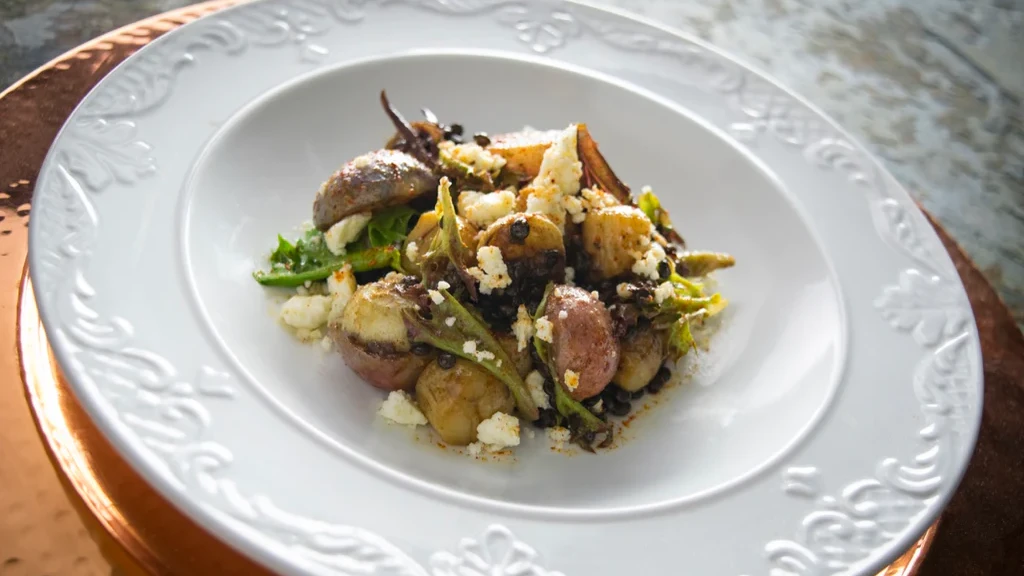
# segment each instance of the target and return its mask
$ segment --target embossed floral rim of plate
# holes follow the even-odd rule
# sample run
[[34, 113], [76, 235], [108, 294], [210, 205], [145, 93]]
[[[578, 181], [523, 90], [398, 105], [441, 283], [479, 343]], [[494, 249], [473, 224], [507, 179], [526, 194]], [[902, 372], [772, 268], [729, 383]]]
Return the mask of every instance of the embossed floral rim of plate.
[[[910, 546], [939, 514], [966, 468], [979, 426], [982, 388], [980, 347], [966, 295], [942, 245], [904, 190], [866, 152], [820, 113], [764, 76], [718, 51], [652, 23], [577, 2], [485, 0], [265, 1], [234, 7], [182, 27], [151, 43], [107, 76], [68, 120], [41, 169], [30, 228], [30, 271], [46, 331], [77, 396], [113, 444], [164, 496], [212, 532], [273, 570], [298, 574], [498, 575], [691, 573], [713, 575], [875, 573]], [[427, 105], [443, 119], [490, 132], [586, 122], [624, 181], [654, 186], [691, 245], [730, 251], [740, 263], [717, 279], [732, 303], [708, 351], [689, 359], [684, 380], [631, 428], [623, 446], [597, 455], [568, 456], [549, 450], [543, 435], [527, 438], [513, 457], [480, 463], [374, 418], [382, 394], [357, 380], [336, 355], [294, 341], [275, 324], [270, 295], [249, 276], [269, 250], [268, 240], [308, 219], [313, 191], [343, 160], [380, 145], [392, 130], [375, 102], [382, 87], [404, 111]]]

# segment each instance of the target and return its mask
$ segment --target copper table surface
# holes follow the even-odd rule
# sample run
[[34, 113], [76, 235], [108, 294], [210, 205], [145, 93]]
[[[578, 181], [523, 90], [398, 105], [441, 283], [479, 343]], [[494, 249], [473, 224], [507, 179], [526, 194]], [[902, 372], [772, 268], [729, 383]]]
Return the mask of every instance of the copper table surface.
[[[51, 359], [29, 289], [20, 302], [32, 184], [53, 137], [74, 106], [99, 79], [133, 51], [164, 32], [201, 15], [236, 2], [232, 0], [206, 3], [142, 21], [79, 47], [46, 66], [0, 95], [0, 181], [5, 187], [0, 196], [0, 264], [0, 320], [7, 355], [0, 359], [0, 408], [4, 429], [0, 442], [0, 575], [108, 574], [112, 563], [125, 574], [262, 574], [267, 572], [206, 534], [160, 497], [117, 455], [80, 408]], [[964, 253], [939, 229], [967, 286], [982, 337], [987, 387], [984, 424], [975, 462], [950, 508], [920, 574], [1024, 574], [1024, 515], [1019, 500], [1024, 483], [1024, 424], [1022, 416], [1024, 341], [1005, 307]], [[936, 533], [934, 528], [884, 574], [905, 576], [917, 571]], [[24, 389], [19, 373], [18, 350], [24, 367]], [[44, 442], [42, 447], [32, 425], [33, 415]], [[31, 412], [19, 396], [26, 392]], [[88, 538], [87, 529], [99, 544], [99, 550]]]

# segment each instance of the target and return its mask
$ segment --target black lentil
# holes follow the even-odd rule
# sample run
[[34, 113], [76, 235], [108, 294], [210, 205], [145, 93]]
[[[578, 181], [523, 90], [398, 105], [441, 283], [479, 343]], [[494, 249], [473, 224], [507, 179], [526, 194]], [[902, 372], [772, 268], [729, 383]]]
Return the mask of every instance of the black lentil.
[[616, 387], [614, 394], [615, 401], [628, 403], [632, 396], [630, 392], [625, 390], [621, 388]]
[[645, 393], [643, 389], [639, 389], [631, 394], [631, 398], [635, 400], [643, 397]]
[[601, 400], [601, 395], [596, 395], [585, 399], [581, 401], [581, 404], [588, 408], [594, 406], [597, 402]]
[[517, 218], [511, 225], [509, 231], [511, 242], [518, 244], [523, 244], [530, 233], [530, 227], [528, 221], [524, 218]]
[[443, 352], [438, 356], [437, 361], [439, 366], [443, 369], [448, 370], [454, 367], [456, 362], [456, 357], [452, 354], [447, 352]]
[[539, 418], [533, 423], [540, 428], [547, 428], [552, 427], [557, 424], [557, 414], [555, 410], [541, 408], [539, 411]]
[[412, 345], [411, 349], [414, 355], [423, 356], [430, 354], [433, 348], [428, 344], [420, 342], [417, 342]]
[[627, 415], [631, 410], [631, 406], [630, 402], [626, 401], [627, 402], [617, 402], [607, 405], [607, 411], [613, 415], [621, 417]]
[[664, 280], [669, 278], [671, 272], [668, 262], [663, 260], [663, 261], [659, 263], [657, 270], [660, 278]]
[[491, 141], [487, 134], [483, 132], [478, 132], [473, 135], [474, 142], [481, 147], [485, 147], [491, 144]]
[[546, 267], [550, 270], [559, 265], [562, 259], [562, 254], [559, 250], [555, 249], [551, 249], [546, 251], [544, 255], [544, 260]]
[[671, 378], [671, 370], [666, 366], [662, 366], [646, 387], [648, 392], [654, 394], [659, 392]]

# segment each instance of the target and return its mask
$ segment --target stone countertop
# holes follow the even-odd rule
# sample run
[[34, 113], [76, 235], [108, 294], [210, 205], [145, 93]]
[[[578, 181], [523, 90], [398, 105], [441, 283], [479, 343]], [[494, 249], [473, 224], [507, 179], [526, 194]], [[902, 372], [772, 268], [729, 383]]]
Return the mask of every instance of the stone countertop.
[[[1024, 327], [1024, 63], [1024, 0], [695, 0], [602, 0], [694, 34], [762, 68], [830, 114], [868, 146], [965, 249], [1011, 309], [1019, 327]], [[189, 0], [0, 0], [0, 88], [8, 85], [58, 55], [99, 34], [147, 16], [189, 4]]]

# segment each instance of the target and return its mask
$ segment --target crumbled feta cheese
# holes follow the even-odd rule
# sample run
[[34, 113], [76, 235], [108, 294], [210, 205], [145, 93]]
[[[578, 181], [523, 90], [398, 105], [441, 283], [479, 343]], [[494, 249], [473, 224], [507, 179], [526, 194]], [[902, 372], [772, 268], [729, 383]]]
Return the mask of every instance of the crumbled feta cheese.
[[548, 438], [557, 445], [561, 445], [571, 440], [571, 433], [567, 428], [556, 426], [547, 429]]
[[295, 331], [296, 338], [302, 342], [307, 343], [313, 343], [322, 340], [323, 336], [322, 332], [318, 329], [297, 328]]
[[328, 293], [331, 299], [331, 306], [328, 320], [333, 322], [339, 320], [344, 310], [357, 288], [355, 277], [350, 265], [346, 264], [341, 270], [336, 271], [329, 276], [327, 281]]
[[477, 350], [477, 345], [476, 341], [472, 340], [464, 341], [463, 348], [463, 352], [467, 354], [475, 354]]
[[654, 293], [655, 303], [660, 304], [674, 295], [675, 289], [672, 283], [668, 281], [661, 283], [655, 290]]
[[412, 241], [407, 244], [405, 252], [407, 259], [412, 262], [416, 262], [419, 257], [419, 249], [417, 243], [414, 241]]
[[447, 290], [451, 288], [451, 285], [447, 282], [443, 280], [439, 280], [437, 284], [437, 289], [440, 290]]
[[553, 342], [553, 324], [545, 315], [536, 320], [534, 327], [535, 331], [537, 337], [544, 341], [551, 343]]
[[306, 280], [303, 285], [307, 290], [312, 287], [312, 281], [308, 280]]
[[483, 246], [478, 249], [477, 256], [480, 267], [472, 267], [467, 271], [480, 282], [480, 291], [484, 294], [490, 294], [495, 289], [504, 288], [511, 284], [511, 279], [499, 248], [492, 246]]
[[449, 317], [445, 319], [445, 324], [450, 327], [454, 326], [456, 319], [453, 317]]
[[518, 418], [499, 411], [479, 424], [477, 428], [477, 440], [486, 445], [489, 450], [496, 451], [506, 447], [518, 446], [520, 442], [520, 426]]
[[558, 318], [563, 320], [568, 318], [568, 312], [565, 310], [561, 310], [558, 314]]
[[623, 299], [629, 299], [632, 295], [632, 291], [628, 283], [619, 283], [616, 288], [617, 295]]
[[281, 306], [280, 319], [287, 325], [294, 328], [300, 328], [310, 330], [318, 328], [327, 323], [330, 315], [332, 301], [330, 297], [319, 295], [305, 296], [297, 295], [292, 297]]
[[296, 287], [296, 294], [301, 296], [305, 296], [309, 295], [309, 292], [305, 286], [300, 286]]
[[574, 123], [564, 130], [557, 139], [544, 153], [539, 173], [533, 182], [533, 186], [539, 188], [550, 186], [554, 186], [564, 195], [576, 195], [580, 189], [579, 181], [582, 175], [582, 166], [577, 153], [577, 127]]
[[479, 442], [473, 442], [467, 446], [467, 450], [468, 454], [475, 457], [480, 455], [483, 450], [483, 444]]
[[579, 385], [579, 374], [573, 370], [567, 369], [564, 373], [564, 382], [567, 388], [571, 391], [573, 391], [577, 389]]
[[583, 198], [584, 207], [589, 211], [596, 210], [602, 208], [620, 205], [620, 202], [612, 195], [598, 189], [584, 188], [580, 194]]
[[569, 285], [573, 285], [575, 277], [575, 272], [574, 268], [570, 267], [565, 267], [565, 282]]
[[392, 422], [403, 425], [410, 426], [426, 425], [428, 422], [424, 415], [412, 400], [408, 393], [404, 391], [392, 391], [387, 398], [381, 405], [378, 411], [379, 415]]
[[535, 370], [528, 374], [525, 380], [525, 384], [530, 395], [535, 405], [539, 408], [547, 409], [551, 407], [549, 398], [543, 387], [545, 379], [539, 371]]
[[659, 279], [658, 265], [665, 259], [666, 255], [664, 250], [661, 245], [655, 242], [650, 244], [650, 246], [643, 256], [634, 263], [631, 269], [635, 274], [655, 280]]
[[321, 348], [325, 351], [329, 351], [332, 349], [333, 343], [330, 337], [323, 337], [320, 342]]
[[430, 298], [434, 304], [439, 305], [444, 302], [444, 298], [442, 294], [436, 290], [428, 289], [428, 294]]
[[561, 204], [561, 193], [556, 186], [550, 186], [541, 188], [529, 187], [523, 188], [520, 193], [526, 195], [525, 212], [541, 214], [547, 217], [557, 226], [561, 228], [564, 224], [565, 220], [565, 211]]
[[473, 224], [480, 228], [485, 228], [495, 221], [515, 211], [516, 195], [512, 190], [503, 190], [489, 193], [483, 193], [471, 191], [464, 191], [459, 195], [458, 202], [459, 213]]
[[599, 414], [604, 412], [603, 399], [598, 399], [598, 401], [593, 405], [591, 409], [595, 414]]
[[535, 331], [533, 321], [525, 305], [520, 305], [518, 308], [516, 321], [512, 324], [512, 330], [517, 340], [517, 350], [522, 351], [526, 349]]
[[586, 216], [583, 203], [578, 196], [563, 196], [561, 200], [563, 209], [570, 215], [571, 219], [574, 223], [581, 223], [585, 220]]
[[468, 165], [474, 173], [481, 175], [486, 174], [496, 176], [504, 166], [506, 162], [504, 157], [491, 153], [475, 143], [455, 144], [449, 141], [444, 141], [439, 144], [440, 153], [442, 160], [453, 160]]
[[350, 296], [354, 293], [356, 286], [355, 277], [350, 264], [345, 264], [342, 268], [333, 272], [327, 279], [328, 294], [333, 295], [341, 295], [346, 294]]
[[475, 353], [476, 359], [481, 362], [487, 360], [495, 360], [495, 354], [486, 350], [482, 350]]
[[500, 368], [502, 365], [503, 361], [500, 359], [498, 359], [495, 364], [496, 366], [496, 367]]
[[345, 253], [345, 246], [349, 243], [355, 241], [359, 236], [370, 220], [371, 216], [371, 212], [364, 212], [351, 215], [344, 218], [332, 226], [328, 230], [324, 235], [325, 241], [330, 252], [336, 255], [341, 255]]

